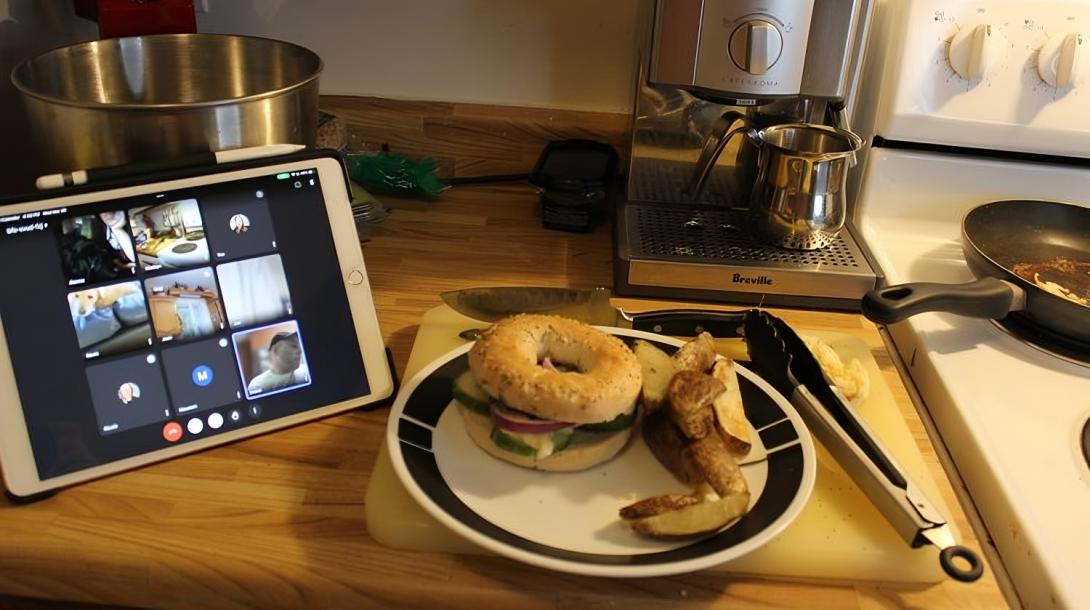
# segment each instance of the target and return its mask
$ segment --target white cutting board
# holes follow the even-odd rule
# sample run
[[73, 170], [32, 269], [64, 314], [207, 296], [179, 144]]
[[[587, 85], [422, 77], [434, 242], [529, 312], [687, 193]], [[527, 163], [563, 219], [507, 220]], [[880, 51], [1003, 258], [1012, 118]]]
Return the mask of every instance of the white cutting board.
[[[899, 536], [823, 447], [815, 441], [818, 458], [817, 479], [811, 498], [800, 516], [779, 536], [761, 549], [711, 570], [782, 577], [925, 584], [937, 583], [946, 577], [939, 566], [938, 551], [933, 545], [912, 549]], [[483, 555], [488, 552], [465, 540], [430, 517], [409, 495], [395, 475], [386, 450], [382, 447], [367, 490], [365, 508], [369, 534], [382, 545], [398, 549]], [[912, 437], [866, 344], [859, 338], [840, 333], [800, 331], [820, 338], [832, 346], [843, 359], [859, 358], [871, 377], [871, 394], [857, 410], [898, 461], [943, 513], [947, 512]], [[403, 378], [406, 382], [427, 363], [463, 343], [457, 332], [483, 324], [461, 315], [443, 304], [424, 314]], [[739, 341], [727, 355], [744, 357], [744, 345]]]

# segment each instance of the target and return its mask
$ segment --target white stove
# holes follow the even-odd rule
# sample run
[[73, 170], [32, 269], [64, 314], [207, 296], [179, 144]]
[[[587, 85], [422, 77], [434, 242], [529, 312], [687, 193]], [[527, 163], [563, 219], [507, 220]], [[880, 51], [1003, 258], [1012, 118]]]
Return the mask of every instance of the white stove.
[[[963, 260], [960, 237], [961, 218], [969, 209], [990, 201], [1012, 199], [1064, 201], [1090, 207], [1090, 52], [1090, 2], [983, 2], [892, 0], [880, 5], [874, 33], [871, 62], [863, 81], [874, 104], [856, 111], [861, 131], [880, 137], [879, 144], [868, 153], [854, 219], [887, 282], [966, 282], [975, 279]], [[928, 312], [888, 329], [948, 457], [947, 471], [964, 485], [984, 529], [977, 536], [993, 546], [1009, 585], [1008, 601], [1026, 608], [1090, 608], [1090, 467], [1082, 439], [1090, 414], [1090, 367], [1041, 351], [989, 321]]]

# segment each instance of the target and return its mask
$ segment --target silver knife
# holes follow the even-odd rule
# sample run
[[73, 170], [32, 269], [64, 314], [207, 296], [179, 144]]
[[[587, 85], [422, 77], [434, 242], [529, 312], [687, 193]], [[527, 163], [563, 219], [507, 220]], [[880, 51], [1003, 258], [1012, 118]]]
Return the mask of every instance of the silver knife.
[[[751, 310], [744, 323], [745, 339], [753, 368], [796, 406], [810, 430], [842, 466], [902, 537], [914, 548], [929, 542], [940, 548], [940, 563], [945, 572], [956, 580], [970, 582], [979, 579], [984, 571], [979, 556], [966, 547], [955, 544], [953, 534], [946, 520], [905, 472], [857, 414], [851, 404], [825, 376], [819, 364], [802, 340], [785, 322], [764, 311]], [[958, 556], [968, 564], [965, 568], [952, 560]]]
[[610, 304], [610, 290], [604, 288], [582, 289], [543, 287], [487, 287], [445, 292], [440, 296], [454, 310], [471, 318], [491, 322], [518, 313], [545, 313], [566, 316], [592, 324], [633, 329], [678, 336], [693, 336], [706, 330], [718, 338], [737, 338], [741, 336], [741, 328], [744, 318], [744, 311], [722, 311], [691, 309], [676, 309], [631, 313]]

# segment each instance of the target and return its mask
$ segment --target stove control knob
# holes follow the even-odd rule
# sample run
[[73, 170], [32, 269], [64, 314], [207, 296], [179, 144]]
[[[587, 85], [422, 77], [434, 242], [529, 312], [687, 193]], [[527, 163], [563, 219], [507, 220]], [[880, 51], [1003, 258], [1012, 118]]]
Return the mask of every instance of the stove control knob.
[[1075, 84], [1079, 56], [1083, 39], [1082, 34], [1068, 33], [1064, 35], [1051, 37], [1039, 51], [1037, 65], [1037, 69], [1040, 76], [1047, 84], [1062, 89], [1069, 88]]
[[967, 26], [960, 29], [951, 40], [948, 51], [948, 60], [952, 69], [962, 78], [972, 81], [980, 79], [986, 72], [991, 53], [991, 44], [992, 30], [991, 25], [980, 23]]
[[754, 19], [744, 23], [736, 28], [731, 35], [728, 46], [728, 51], [731, 59], [738, 68], [754, 75], [764, 75], [777, 62], [783, 49], [783, 39], [778, 29], [771, 22], [760, 19]]

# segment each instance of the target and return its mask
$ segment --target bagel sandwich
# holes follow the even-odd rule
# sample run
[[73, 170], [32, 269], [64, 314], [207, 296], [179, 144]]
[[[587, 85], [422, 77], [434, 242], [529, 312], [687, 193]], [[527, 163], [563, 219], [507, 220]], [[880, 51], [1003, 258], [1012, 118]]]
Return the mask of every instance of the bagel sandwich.
[[557, 316], [523, 314], [501, 320], [483, 332], [469, 352], [469, 369], [455, 380], [453, 390], [469, 436], [482, 449], [496, 458], [525, 467], [550, 471], [581, 471], [611, 459], [628, 444], [638, 417], [637, 403], [642, 383], [642, 370], [632, 351], [621, 340], [581, 322]]

